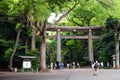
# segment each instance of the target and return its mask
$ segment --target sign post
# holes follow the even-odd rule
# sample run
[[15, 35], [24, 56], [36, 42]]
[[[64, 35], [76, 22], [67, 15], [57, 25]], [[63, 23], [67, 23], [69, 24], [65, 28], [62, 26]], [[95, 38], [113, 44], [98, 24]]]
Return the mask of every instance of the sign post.
[[27, 69], [28, 71], [29, 72], [32, 66], [31, 62], [33, 58], [36, 58], [33, 56], [18, 56], [23, 59], [22, 66], [23, 69], [21, 69], [21, 72], [24, 72], [24, 69]]

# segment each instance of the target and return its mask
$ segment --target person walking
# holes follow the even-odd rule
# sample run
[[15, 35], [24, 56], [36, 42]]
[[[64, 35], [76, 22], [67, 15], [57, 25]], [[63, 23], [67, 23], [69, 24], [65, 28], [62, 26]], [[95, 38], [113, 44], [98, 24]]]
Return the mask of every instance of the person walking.
[[77, 64], [77, 68], [80, 68], [80, 65], [78, 61]]
[[94, 75], [93, 73], [94, 77], [96, 75], [98, 75], [99, 64], [97, 60], [94, 64]]
[[100, 64], [101, 69], [103, 69], [104, 66], [102, 61]]
[[107, 63], [107, 69], [111, 68], [110, 67], [110, 65], [108, 61]]
[[53, 69], [53, 62], [51, 62], [51, 67], [50, 65], [52, 71]]

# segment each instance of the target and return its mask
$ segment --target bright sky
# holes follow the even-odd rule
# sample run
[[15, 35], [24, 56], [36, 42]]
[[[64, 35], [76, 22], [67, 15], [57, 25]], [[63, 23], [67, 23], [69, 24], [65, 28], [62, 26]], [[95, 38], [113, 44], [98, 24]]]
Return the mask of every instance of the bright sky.
[[48, 17], [48, 22], [51, 23], [54, 21], [56, 14], [55, 13], [51, 13], [49, 19]]
[[[54, 22], [55, 20], [58, 20], [60, 16], [62, 16], [62, 14], [60, 13], [57, 15], [55, 13], [52, 12], [50, 15], [50, 17], [48, 18], [48, 21], [50, 23]], [[57, 17], [56, 17], [57, 16]]]

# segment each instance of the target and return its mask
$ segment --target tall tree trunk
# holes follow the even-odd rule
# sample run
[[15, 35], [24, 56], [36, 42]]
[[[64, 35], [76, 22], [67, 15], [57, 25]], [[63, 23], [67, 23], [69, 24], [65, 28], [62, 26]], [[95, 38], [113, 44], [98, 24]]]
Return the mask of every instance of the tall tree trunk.
[[28, 51], [28, 39], [26, 39], [25, 42], [25, 47], [26, 45], [25, 49], [25, 53], [29, 52]]
[[117, 40], [116, 43], [116, 67], [118, 70], [119, 66], [119, 40]]
[[[40, 44], [41, 42], [40, 47], [40, 72], [47, 72], [48, 71], [46, 67], [46, 25], [47, 19], [45, 19], [45, 21], [43, 23], [41, 30], [39, 29], [41, 28], [38, 28], [40, 32], [40, 38], [41, 36], [40, 40]], [[38, 24], [37, 28], [39, 26], [40, 27]], [[39, 20], [38, 23], [39, 25]]]
[[36, 49], [35, 45], [35, 41], [36, 33], [35, 26], [32, 25], [32, 37], [31, 46], [31, 50], [35, 50]]
[[9, 69], [13, 69], [13, 58], [15, 54], [18, 44], [20, 36], [21, 30], [22, 29], [19, 29], [17, 34], [16, 41], [13, 52], [11, 55], [9, 63], [9, 67], [8, 65]]
[[119, 35], [118, 26], [115, 26], [114, 38], [115, 38], [116, 45], [115, 49], [116, 47], [116, 67], [118, 70], [119, 66]]
[[31, 50], [35, 50], [36, 49], [35, 45], [36, 47], [35, 43], [36, 31], [35, 27], [34, 16], [32, 15], [27, 15], [28, 20], [30, 21], [30, 25], [32, 28], [32, 37], [31, 41], [32, 39], [31, 44]]
[[47, 71], [46, 64], [46, 37], [45, 33], [41, 35], [40, 43], [41, 41], [40, 50], [40, 72], [46, 72]]

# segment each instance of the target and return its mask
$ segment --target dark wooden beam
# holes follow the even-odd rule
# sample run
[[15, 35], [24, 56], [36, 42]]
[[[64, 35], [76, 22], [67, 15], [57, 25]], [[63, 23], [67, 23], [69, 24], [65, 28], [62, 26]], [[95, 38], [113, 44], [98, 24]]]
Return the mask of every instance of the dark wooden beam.
[[[88, 36], [61, 36], [61, 38], [68, 39], [88, 39]], [[99, 39], [101, 37], [99, 36], [92, 36], [92, 39]], [[47, 38], [56, 38], [56, 36], [47, 36]]]
[[53, 26], [49, 27], [49, 25], [46, 29], [46, 31], [56, 31], [60, 30], [62, 32], [87, 32], [91, 29], [93, 31], [101, 31], [102, 30], [102, 26], [95, 26], [87, 27], [73, 26], [60, 26], [62, 27], [58, 26]]

